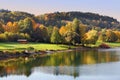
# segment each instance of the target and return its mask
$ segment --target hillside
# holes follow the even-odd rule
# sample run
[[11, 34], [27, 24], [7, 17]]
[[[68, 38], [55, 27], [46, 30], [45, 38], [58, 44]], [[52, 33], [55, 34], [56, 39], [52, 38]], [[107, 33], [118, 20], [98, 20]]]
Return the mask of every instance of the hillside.
[[36, 21], [36, 22], [40, 24], [44, 24], [46, 26], [55, 26], [62, 27], [60, 26], [67, 24], [65, 23], [71, 21], [75, 18], [79, 19], [82, 23], [87, 25], [90, 26], [88, 27], [95, 26], [103, 28], [120, 28], [120, 26], [119, 22], [115, 19], [111, 17], [99, 15], [99, 14], [90, 13], [74, 12], [58, 12], [45, 14], [36, 16], [32, 14], [24, 12], [16, 11], [12, 12], [14, 11], [12, 11], [1, 9], [0, 12], [0, 21], [5, 24], [10, 21], [13, 22], [19, 21], [25, 19], [27, 17], [29, 17]]
[[60, 26], [65, 24], [66, 21], [71, 21], [75, 18], [79, 19], [82, 23], [90, 26], [95, 26], [103, 28], [112, 28], [120, 26], [118, 21], [115, 19], [111, 17], [99, 15], [100, 14], [89, 13], [75, 12], [55, 12], [57, 13], [53, 13], [45, 14], [41, 16], [41, 15], [37, 17], [41, 23], [45, 24], [46, 26], [50, 25], [55, 26], [56, 25], [60, 27]]
[[25, 19], [27, 17], [29, 17], [35, 20], [36, 20], [35, 16], [32, 14], [24, 12], [16, 11], [12, 12], [14, 11], [5, 10], [4, 9], [0, 10], [0, 21], [4, 23], [5, 24], [10, 21], [13, 22], [14, 22]]
[[72, 44], [74, 45], [82, 43], [82, 45], [87, 44], [94, 44], [97, 42], [95, 41], [112, 42], [120, 42], [120, 23], [115, 19], [111, 17], [99, 15], [99, 14], [90, 13], [74, 12], [60, 12], [50, 13], [42, 15], [36, 16], [32, 14], [24, 12], [17, 11], [1, 10], [0, 11], [0, 42], [17, 42], [18, 39], [26, 39], [31, 42], [53, 43], [58, 44]]

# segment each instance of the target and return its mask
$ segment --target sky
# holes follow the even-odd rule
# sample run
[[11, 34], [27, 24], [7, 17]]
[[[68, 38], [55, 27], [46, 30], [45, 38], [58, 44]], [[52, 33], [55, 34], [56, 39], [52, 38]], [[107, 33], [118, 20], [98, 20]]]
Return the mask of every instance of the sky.
[[113, 17], [120, 21], [120, 0], [0, 0], [0, 9], [7, 9], [13, 11], [21, 11], [28, 12], [33, 14], [38, 15], [46, 13], [57, 12], [57, 11], [62, 12], [75, 11], [88, 12], [97, 13], [101, 15], [105, 15], [108, 16]]

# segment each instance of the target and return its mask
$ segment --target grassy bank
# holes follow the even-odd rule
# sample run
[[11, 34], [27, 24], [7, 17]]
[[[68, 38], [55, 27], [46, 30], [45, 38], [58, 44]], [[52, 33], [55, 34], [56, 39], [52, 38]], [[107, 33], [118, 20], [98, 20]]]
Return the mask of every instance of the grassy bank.
[[[37, 56], [40, 54], [40, 56], [45, 54], [46, 53], [48, 52], [45, 50], [53, 50], [54, 53], [54, 50], [65, 50], [69, 49], [69, 46], [67, 45], [57, 44], [59, 45], [55, 44], [51, 44], [37, 43], [30, 43], [26, 44], [12, 43], [0, 43], [0, 60], [4, 60], [12, 58], [24, 57], [28, 56], [26, 57], [34, 56], [32, 57]], [[98, 44], [84, 47], [79, 46], [78, 48], [82, 48], [82, 49], [87, 47], [88, 50], [88, 47], [93, 47], [93, 49], [98, 47], [101, 43], [99, 42], [96, 43]], [[120, 47], [120, 43], [104, 43], [110, 46], [111, 47]], [[29, 47], [30, 48], [34, 49], [32, 53], [36, 53], [35, 54], [31, 54], [31, 52], [27, 52], [24, 51], [27, 49], [29, 51]], [[71, 46], [71, 48], [76, 48], [73, 46]]]
[[[31, 47], [35, 49], [36, 50], [63, 50], [68, 49], [69, 46], [68, 45], [56, 44], [52, 44], [38, 43], [30, 43], [26, 44], [14, 43], [0, 43], [0, 50], [24, 50], [28, 48], [29, 47]], [[104, 43], [110, 46], [111, 47], [120, 47], [120, 43]], [[92, 45], [95, 47], [99, 46], [101, 43], [99, 42], [98, 41], [96, 45]], [[73, 48], [74, 48], [74, 46], [70, 46]]]
[[97, 47], [98, 46], [103, 43], [104, 43], [111, 47], [120, 47], [120, 43], [116, 42], [97, 42], [96, 45], [93, 45]]
[[[51, 44], [37, 43], [30, 43], [26, 44], [12, 43], [0, 43], [0, 50], [24, 50], [29, 47], [31, 47], [37, 50], [63, 50], [68, 49], [68, 45], [64, 45], [60, 44], [56, 45], [58, 44]], [[73, 49], [73, 46], [72, 47]]]
[[[65, 50], [69, 49], [69, 46], [68, 45], [56, 44], [51, 44], [37, 43], [30, 43], [26, 44], [14, 43], [0, 43], [0, 60], [13, 59], [13, 58], [26, 57], [31, 57], [29, 56], [33, 57], [37, 56], [41, 56], [47, 53], [47, 50], [51, 50], [51, 52], [54, 52], [56, 50]], [[74, 46], [71, 46], [71, 48], [74, 48]], [[36, 54], [33, 54], [34, 53]]]
[[120, 43], [105, 43], [107, 44], [111, 47], [120, 47]]

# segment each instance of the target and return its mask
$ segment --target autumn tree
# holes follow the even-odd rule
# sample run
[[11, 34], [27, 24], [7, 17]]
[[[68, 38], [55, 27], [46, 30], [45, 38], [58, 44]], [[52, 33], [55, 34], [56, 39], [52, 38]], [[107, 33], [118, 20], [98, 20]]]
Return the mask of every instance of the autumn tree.
[[95, 30], [91, 30], [87, 32], [84, 36], [82, 40], [82, 44], [84, 45], [85, 44], [95, 44], [98, 39], [98, 32]]
[[86, 33], [88, 27], [86, 27], [88, 26], [81, 23], [79, 26], [80, 27], [79, 31], [80, 29], [80, 41], [82, 41], [82, 37], [83, 38], [85, 33]]
[[18, 22], [15, 22], [11, 23], [13, 22], [8, 22], [4, 27], [4, 29], [5, 31], [14, 33], [19, 32]]
[[64, 35], [65, 34], [67, 30], [65, 26], [62, 26], [59, 30], [59, 32], [63, 37]]
[[48, 34], [48, 30], [47, 29], [44, 25], [41, 25], [35, 29], [32, 37], [34, 38], [34, 41], [41, 42], [48, 42], [49, 41], [48, 37], [49, 38]]
[[39, 25], [39, 23], [37, 23], [32, 19], [31, 18], [33, 29], [35, 30]]
[[16, 32], [14, 33], [19, 32], [19, 29], [18, 22], [13, 22], [13, 32]]
[[80, 42], [78, 41], [79, 39], [79, 34], [76, 34], [78, 33], [71, 31], [67, 31], [69, 32], [66, 32], [65, 36], [65, 40], [68, 41], [66, 42], [70, 44], [68, 45], [73, 44], [71, 45], [76, 45], [76, 43]]
[[66, 27], [66, 31], [64, 32], [70, 31], [68, 30], [72, 31], [71, 30], [73, 31], [73, 27], [71, 22], [69, 22], [64, 26]]
[[113, 31], [116, 35], [118, 39], [117, 41], [120, 42], [120, 31], [116, 30], [117, 31]]
[[105, 42], [106, 40], [106, 29], [101, 29], [103, 30], [99, 31], [98, 42]]
[[109, 42], [116, 42], [118, 39], [117, 35], [111, 30], [107, 30], [106, 35], [106, 41]]
[[65, 40], [66, 42], [67, 40], [67, 43], [75, 45], [80, 43], [81, 39], [80, 41], [80, 31], [79, 20], [76, 19], [75, 18], [71, 24], [70, 22], [66, 24], [66, 25], [61, 27], [59, 31], [62, 37], [63, 36]]
[[12, 32], [12, 26], [13, 26], [12, 22], [7, 22], [6, 26], [4, 26], [5, 31], [10, 32]]
[[1, 33], [0, 36], [0, 42], [6, 42], [7, 40], [7, 38], [5, 34]]
[[68, 23], [64, 26], [61, 27], [59, 31], [60, 31], [60, 33], [64, 38], [65, 39], [64, 43], [65, 41], [70, 44], [77, 45], [75, 44], [80, 42], [80, 37], [78, 33], [75, 31], [78, 31], [74, 29], [76, 28], [72, 28], [76, 25], [73, 23], [69, 23], [71, 22]]

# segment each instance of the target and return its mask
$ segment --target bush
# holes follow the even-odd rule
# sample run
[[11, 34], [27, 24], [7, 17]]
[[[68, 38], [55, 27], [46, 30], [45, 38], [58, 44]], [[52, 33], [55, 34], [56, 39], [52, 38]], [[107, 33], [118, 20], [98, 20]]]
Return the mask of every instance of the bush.
[[103, 43], [99, 45], [99, 48], [110, 48], [110, 46], [104, 43]]
[[28, 47], [27, 50], [34, 50], [34, 48], [32, 47]]
[[16, 33], [8, 32], [4, 32], [6, 33], [1, 33], [0, 36], [0, 42], [15, 42], [19, 39], [25, 39], [30, 40], [31, 39], [29, 35], [30, 34], [24, 33]]
[[7, 40], [7, 38], [5, 34], [0, 34], [0, 42], [6, 42]]

